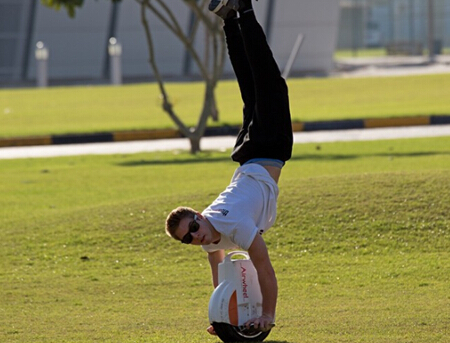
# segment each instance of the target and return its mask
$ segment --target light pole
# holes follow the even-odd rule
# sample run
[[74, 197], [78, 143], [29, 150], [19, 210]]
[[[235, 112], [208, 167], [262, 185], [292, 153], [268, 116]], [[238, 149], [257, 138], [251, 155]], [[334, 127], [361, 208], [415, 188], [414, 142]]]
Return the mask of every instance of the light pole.
[[429, 63], [433, 63], [435, 62], [434, 31], [434, 0], [428, 0], [428, 45], [429, 59]]
[[110, 73], [111, 83], [114, 85], [121, 85], [122, 83], [121, 57], [122, 53], [122, 47], [115, 37], [111, 37], [109, 40], [108, 50], [110, 58]]
[[48, 86], [48, 66], [49, 50], [41, 40], [36, 45], [35, 55], [36, 61], [36, 77], [38, 87], [43, 88]]

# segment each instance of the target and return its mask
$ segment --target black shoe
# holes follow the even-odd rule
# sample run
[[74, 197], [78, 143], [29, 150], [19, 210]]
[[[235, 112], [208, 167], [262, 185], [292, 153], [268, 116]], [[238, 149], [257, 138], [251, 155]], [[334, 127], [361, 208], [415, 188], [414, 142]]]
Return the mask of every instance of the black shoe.
[[244, 13], [250, 10], [253, 10], [252, 4], [252, 0], [211, 0], [209, 6], [209, 10], [217, 15], [223, 19], [227, 19], [235, 16], [236, 12]]
[[208, 9], [223, 19], [227, 19], [235, 15], [239, 8], [239, 0], [211, 0]]

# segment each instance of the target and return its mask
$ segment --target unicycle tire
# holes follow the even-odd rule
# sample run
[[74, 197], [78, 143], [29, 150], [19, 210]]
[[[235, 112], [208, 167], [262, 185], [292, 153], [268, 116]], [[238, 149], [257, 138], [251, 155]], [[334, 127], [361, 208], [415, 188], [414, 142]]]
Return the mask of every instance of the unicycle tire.
[[225, 323], [216, 323], [216, 322], [212, 324], [216, 333], [221, 340], [226, 343], [237, 342], [262, 342], [269, 334], [271, 330], [265, 332], [259, 331], [252, 333], [248, 333], [240, 331], [238, 327]]

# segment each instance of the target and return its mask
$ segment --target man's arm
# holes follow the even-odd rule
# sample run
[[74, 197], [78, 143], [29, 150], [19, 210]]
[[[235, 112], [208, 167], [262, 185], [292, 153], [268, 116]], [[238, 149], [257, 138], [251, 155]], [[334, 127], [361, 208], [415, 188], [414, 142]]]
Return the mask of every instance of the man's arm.
[[214, 287], [215, 289], [218, 285], [218, 264], [222, 262], [225, 257], [225, 253], [224, 250], [220, 250], [210, 253], [208, 253], [208, 258], [211, 268], [212, 275], [212, 279]]
[[261, 235], [257, 234], [250, 247], [248, 252], [257, 272], [263, 300], [263, 313], [261, 317], [252, 320], [247, 323], [248, 325], [253, 322], [256, 328], [263, 328], [269, 331], [270, 327], [270, 324], [274, 323], [275, 314], [277, 299], [278, 289], [276, 276], [269, 257], [266, 245]]

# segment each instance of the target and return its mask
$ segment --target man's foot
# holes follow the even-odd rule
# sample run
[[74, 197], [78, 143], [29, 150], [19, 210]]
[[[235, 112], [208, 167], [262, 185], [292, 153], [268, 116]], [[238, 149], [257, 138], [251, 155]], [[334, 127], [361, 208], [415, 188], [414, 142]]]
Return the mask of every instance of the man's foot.
[[228, 19], [236, 16], [236, 12], [245, 13], [246, 11], [253, 10], [252, 4], [252, 0], [211, 0], [209, 6], [209, 10], [224, 19]]
[[211, 0], [208, 9], [220, 17], [225, 20], [236, 16], [236, 12], [239, 7], [239, 0]]

